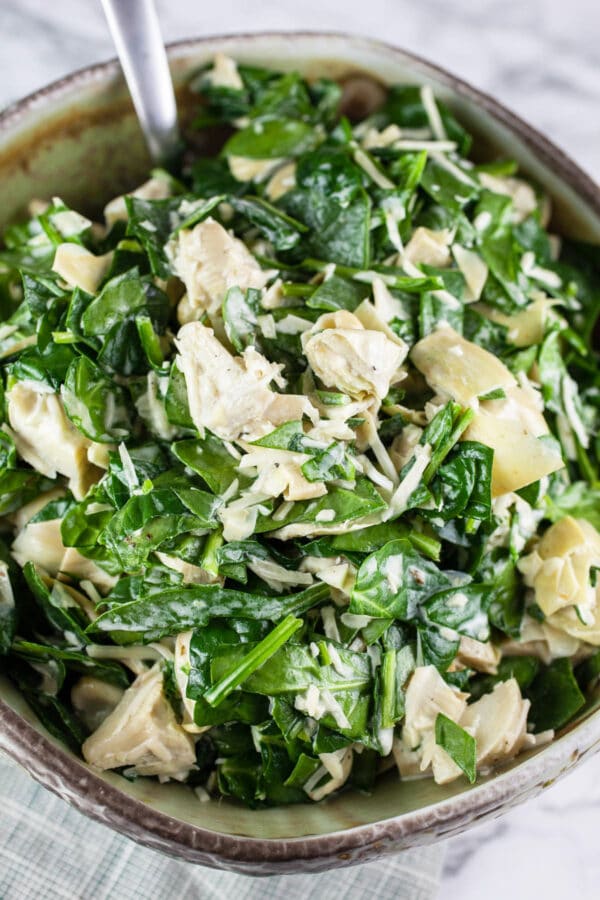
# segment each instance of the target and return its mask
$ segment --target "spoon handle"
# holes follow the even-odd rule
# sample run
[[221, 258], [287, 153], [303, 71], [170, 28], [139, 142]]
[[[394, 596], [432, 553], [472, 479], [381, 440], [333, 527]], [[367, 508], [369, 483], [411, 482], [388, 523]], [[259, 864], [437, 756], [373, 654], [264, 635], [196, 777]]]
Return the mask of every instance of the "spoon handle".
[[179, 137], [175, 96], [155, 6], [153, 0], [102, 0], [102, 4], [128, 86], [151, 156], [156, 163], [166, 163], [177, 153]]

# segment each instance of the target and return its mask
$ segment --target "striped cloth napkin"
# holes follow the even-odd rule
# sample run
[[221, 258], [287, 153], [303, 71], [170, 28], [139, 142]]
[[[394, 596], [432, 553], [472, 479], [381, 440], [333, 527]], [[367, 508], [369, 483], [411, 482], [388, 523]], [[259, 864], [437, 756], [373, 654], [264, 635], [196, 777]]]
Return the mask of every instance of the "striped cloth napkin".
[[317, 875], [285, 875], [259, 879], [210, 869], [175, 860], [143, 847], [86, 818], [34, 781], [8, 758], [0, 754], [0, 900], [149, 900], [232, 900], [266, 900], [284, 897], [288, 900], [304, 900], [316, 890], [318, 896], [386, 900], [432, 900], [438, 893], [444, 851], [439, 845], [400, 853], [385, 860]]

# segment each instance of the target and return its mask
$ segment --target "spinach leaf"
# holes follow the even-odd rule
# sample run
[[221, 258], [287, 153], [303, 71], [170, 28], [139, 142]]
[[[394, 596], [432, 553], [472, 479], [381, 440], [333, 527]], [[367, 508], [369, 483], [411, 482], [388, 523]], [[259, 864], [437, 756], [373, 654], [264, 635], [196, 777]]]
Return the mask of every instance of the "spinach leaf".
[[54, 582], [50, 588], [50, 579], [46, 576], [41, 576], [34, 562], [27, 562], [22, 570], [28, 586], [36, 602], [44, 616], [53, 629], [63, 635], [68, 634], [74, 648], [80, 648], [89, 642], [84, 632], [85, 618], [68, 593], [65, 587], [58, 582]]
[[322, 282], [306, 300], [306, 305], [311, 308], [326, 311], [333, 311], [344, 309], [354, 311], [358, 306], [369, 294], [369, 286], [334, 274]]
[[81, 319], [83, 333], [87, 336], [106, 336], [115, 326], [120, 324], [125, 318], [147, 308], [146, 286], [140, 277], [138, 272], [134, 269], [117, 276], [105, 285], [99, 295], [91, 300], [84, 312]]
[[422, 612], [426, 620], [456, 632], [484, 642], [489, 639], [489, 629], [488, 618], [485, 606], [488, 598], [489, 589], [486, 585], [468, 584], [467, 585], [449, 588], [435, 594], [422, 605]]
[[183, 464], [199, 475], [214, 494], [219, 496], [225, 492], [237, 476], [237, 469], [238, 461], [229, 452], [222, 441], [210, 432], [206, 431], [204, 438], [193, 439], [178, 441], [171, 446], [172, 452]]
[[276, 726], [269, 721], [252, 727], [253, 740], [260, 753], [262, 767], [258, 778], [257, 797], [262, 798], [269, 804], [304, 802], [305, 798], [304, 791], [297, 788], [286, 786], [287, 777], [292, 769], [292, 763], [290, 750]]
[[510, 221], [511, 199], [504, 196], [484, 191], [475, 210], [474, 219], [481, 221], [484, 216], [489, 223], [479, 234], [479, 252], [490, 271], [481, 299], [507, 313], [511, 314], [528, 305], [527, 287], [528, 283], [521, 267], [522, 249], [515, 239]]
[[89, 633], [109, 632], [121, 643], [129, 643], [141, 640], [148, 642], [192, 628], [203, 627], [211, 618], [230, 617], [277, 621], [291, 614], [300, 615], [326, 598], [329, 592], [326, 586], [318, 584], [300, 593], [282, 597], [266, 597], [262, 594], [253, 594], [222, 588], [218, 585], [192, 585], [163, 589], [137, 600], [113, 606], [88, 627]]
[[211, 79], [207, 75], [207, 71], [203, 71], [190, 85], [191, 89], [202, 95], [203, 105], [194, 123], [195, 127], [200, 128], [213, 125], [223, 121], [231, 121], [247, 115], [251, 108], [251, 101], [250, 94], [247, 89], [212, 83]]
[[308, 124], [294, 119], [278, 118], [251, 122], [248, 126], [233, 134], [226, 143], [222, 151], [225, 156], [239, 156], [251, 159], [273, 159], [300, 155], [313, 147], [316, 141], [315, 130]]
[[102, 373], [87, 356], [80, 356], [71, 363], [67, 371], [61, 393], [66, 413], [76, 427], [87, 437], [94, 441], [107, 443], [124, 440], [130, 436], [131, 424], [127, 406], [125, 391]]
[[57, 697], [47, 694], [34, 692], [25, 688], [23, 692], [26, 700], [46, 730], [52, 735], [64, 743], [74, 752], [79, 755], [81, 751], [81, 746], [87, 736], [87, 732], [68, 706]]
[[[471, 408], [463, 409], [457, 404], [450, 401], [433, 417], [424, 430], [420, 440], [420, 444], [429, 444], [432, 448], [431, 458], [423, 474], [423, 484], [428, 485], [442, 463], [459, 440], [473, 418], [474, 413]], [[410, 461], [403, 469], [401, 475], [403, 479], [414, 463]]]
[[452, 163], [452, 169], [434, 158], [429, 158], [420, 182], [423, 189], [430, 195], [434, 202], [438, 203], [453, 212], [458, 213], [478, 195], [480, 191], [479, 185], [471, 177], [456, 161]]
[[370, 220], [371, 202], [367, 193], [363, 191], [346, 207], [316, 191], [291, 190], [282, 197], [280, 201], [290, 215], [301, 221], [310, 229], [302, 242], [308, 254], [337, 263], [362, 270], [368, 268], [370, 259]]
[[363, 269], [368, 267], [370, 252], [369, 242], [371, 201], [363, 187], [361, 170], [352, 162], [345, 151], [324, 148], [303, 156], [299, 161], [296, 174], [297, 187], [289, 191], [278, 201], [288, 214], [308, 227], [309, 231], [304, 237], [303, 245], [306, 249], [307, 254], [332, 262]]
[[135, 324], [142, 349], [150, 366], [161, 374], [164, 370], [164, 356], [159, 336], [155, 330], [151, 318], [145, 314], [138, 314], [135, 318]]
[[563, 413], [562, 382], [567, 372], [560, 348], [561, 337], [559, 331], [553, 330], [546, 337], [539, 351], [538, 358], [538, 364], [545, 406], [555, 413]]
[[34, 662], [39, 661], [58, 660], [64, 663], [67, 668], [84, 675], [97, 678], [127, 689], [129, 685], [129, 679], [124, 668], [117, 663], [108, 661], [94, 659], [83, 652], [69, 648], [58, 647], [48, 644], [41, 644], [24, 640], [18, 640], [13, 643], [12, 652], [23, 658]]
[[228, 201], [235, 211], [247, 222], [259, 230], [264, 237], [272, 243], [274, 248], [279, 251], [290, 250], [300, 242], [302, 234], [308, 230], [305, 225], [284, 214], [274, 206], [263, 199], [258, 197], [240, 197], [230, 196]]
[[285, 781], [285, 786], [292, 787], [302, 788], [308, 780], [317, 770], [321, 764], [319, 759], [308, 755], [304, 753], [301, 753], [291, 773]]
[[166, 589], [180, 587], [182, 583], [182, 578], [181, 574], [168, 567], [150, 564], [142, 571], [134, 575], [123, 575], [118, 581], [108, 596], [103, 598], [102, 605], [103, 610], [122, 605], [157, 595], [162, 594]]
[[524, 605], [523, 589], [514, 562], [503, 548], [495, 548], [480, 561], [475, 573], [477, 581], [487, 585], [490, 589], [487, 606], [490, 623], [511, 637], [518, 639], [520, 634], [520, 629]]
[[172, 363], [169, 370], [169, 377], [167, 389], [165, 396], [165, 409], [167, 417], [170, 423], [176, 426], [196, 431], [194, 423], [190, 413], [188, 399], [185, 377], [179, 368], [176, 359]]
[[351, 457], [346, 451], [345, 445], [340, 442], [334, 442], [325, 449], [316, 452], [313, 457], [301, 466], [302, 473], [309, 482], [323, 482], [341, 479], [352, 481], [355, 475], [355, 469]]
[[148, 317], [159, 334], [163, 332], [169, 315], [169, 302], [166, 294], [150, 281], [141, 279], [135, 269], [111, 279], [97, 297], [93, 299], [83, 313], [81, 323], [85, 336], [98, 338], [102, 345], [96, 361], [103, 369], [126, 376], [142, 374], [148, 371], [148, 356], [142, 344], [136, 320], [140, 316], [144, 322]]
[[257, 799], [259, 793], [258, 782], [260, 770], [259, 757], [246, 756], [240, 757], [224, 758], [217, 768], [217, 785], [220, 794], [224, 796], [232, 796], [244, 802], [251, 808], [255, 808], [260, 805]]
[[433, 537], [420, 532], [404, 521], [397, 520], [370, 526], [338, 535], [318, 539], [305, 546], [304, 551], [310, 555], [334, 556], [340, 553], [370, 553], [381, 548], [390, 541], [405, 538], [410, 541], [417, 550], [435, 561], [439, 560], [441, 549], [440, 542]]
[[193, 195], [209, 199], [216, 196], [231, 195], [243, 190], [243, 186], [231, 175], [227, 161], [219, 158], [201, 157], [193, 161], [190, 170]]
[[187, 532], [202, 533], [214, 529], [217, 525], [216, 512], [221, 503], [219, 499], [195, 488], [171, 487], [157, 487], [146, 493], [134, 494], [111, 519], [98, 537], [99, 542], [110, 550], [121, 562], [125, 571], [133, 571], [145, 562], [150, 552], [175, 535]]
[[[202, 628], [194, 632], [189, 642], [189, 661], [190, 669], [187, 681], [186, 694], [189, 699], [201, 700], [207, 689], [211, 686], [210, 669], [210, 660], [218, 650], [227, 645], [252, 642], [256, 643], [264, 637], [268, 628], [268, 623], [254, 620], [229, 618], [229, 619], [214, 619], [210, 621]], [[203, 709], [203, 717], [208, 711]]]
[[248, 564], [261, 560], [269, 560], [270, 556], [268, 550], [256, 540], [227, 542], [217, 550], [217, 567], [220, 574], [245, 584], [248, 580], [247, 569]]
[[[61, 538], [65, 547], [77, 547], [82, 554], [97, 559], [96, 550], [100, 551], [101, 555], [105, 554], [105, 549], [98, 546], [98, 537], [114, 514], [115, 510], [102, 488], [95, 488], [81, 501], [73, 505], [63, 514], [61, 525]], [[118, 571], [122, 570], [119, 563]]]
[[302, 620], [290, 614], [278, 624], [257, 644], [252, 647], [244, 657], [218, 679], [204, 695], [204, 700], [215, 708], [234, 690], [247, 680], [270, 659], [291, 637], [303, 625]]
[[540, 667], [540, 662], [538, 658], [533, 656], [506, 656], [501, 659], [497, 668], [497, 674], [493, 675], [489, 674], [477, 676], [475, 680], [471, 681], [469, 689], [473, 699], [477, 699], [484, 694], [491, 692], [498, 683], [515, 678], [523, 695], [530, 686]]
[[297, 525], [308, 524], [317, 526], [320, 520], [318, 515], [325, 512], [327, 527], [353, 521], [370, 515], [386, 508], [386, 504], [368, 479], [361, 477], [356, 480], [355, 487], [351, 490], [337, 486], [330, 487], [326, 495], [315, 500], [298, 501], [283, 519], [275, 519], [271, 516], [259, 516], [254, 533], [259, 533], [276, 530], [291, 524]]
[[292, 119], [310, 120], [313, 112], [307, 84], [298, 73], [291, 72], [269, 80], [266, 86], [256, 95], [256, 101], [251, 110], [251, 116], [255, 120], [278, 118], [282, 117]]
[[263, 437], [252, 442], [255, 446], [264, 447], [271, 449], [288, 450], [298, 452], [306, 452], [307, 446], [301, 420], [292, 420], [281, 425]]
[[[365, 654], [358, 653], [339, 647], [338, 652], [345, 674], [340, 674], [331, 664], [320, 664], [319, 658], [315, 658], [307, 646], [294, 643], [290, 643], [276, 654], [250, 676], [245, 684], [245, 690], [271, 695], [298, 693], [304, 691], [313, 684], [340, 694], [365, 689], [371, 684], [372, 678], [370, 660]], [[247, 645], [226, 647], [212, 659], [211, 672], [213, 680], [217, 680], [247, 654]]]
[[11, 378], [17, 381], [28, 381], [43, 382], [55, 390], [59, 390], [70, 364], [74, 357], [73, 350], [68, 346], [58, 344], [54, 342], [48, 332], [54, 326], [44, 317], [38, 321], [38, 341], [36, 346], [22, 352], [16, 360], [9, 365], [8, 370]]
[[[132, 238], [126, 238], [119, 240], [114, 248], [113, 253], [112, 261], [104, 280], [105, 282], [132, 269], [136, 268], [142, 275], [147, 275], [150, 271], [150, 266], [144, 250], [141, 244], [136, 240]], [[124, 226], [126, 224], [121, 222], [112, 227], [115, 229], [120, 225]]]
[[104, 497], [113, 505], [118, 508], [122, 507], [131, 496], [141, 487], [147, 492], [150, 488], [150, 483], [154, 483], [160, 476], [168, 470], [168, 464], [159, 444], [147, 442], [136, 446], [130, 444], [129, 448], [119, 447], [119, 451], [109, 451], [109, 466], [108, 471], [103, 480], [94, 490], [104, 492]]
[[556, 660], [546, 667], [542, 668], [534, 678], [527, 691], [527, 695], [531, 702], [531, 708], [529, 718], [533, 724], [535, 732], [539, 733], [549, 729], [558, 729], [567, 724], [585, 703], [585, 697], [581, 692], [574, 676], [572, 663], [567, 657]]
[[55, 486], [55, 482], [41, 475], [33, 469], [18, 466], [16, 449], [12, 437], [0, 429], [0, 515], [7, 515], [16, 511], [29, 502]]
[[38, 217], [32, 217], [26, 224], [9, 226], [4, 232], [3, 238], [5, 249], [0, 251], [0, 261], [10, 269], [15, 269], [34, 276], [42, 274], [49, 276], [54, 258], [56, 246], [43, 230]]
[[493, 458], [493, 449], [476, 442], [463, 441], [452, 451], [447, 460], [439, 469], [430, 489], [437, 502], [438, 509], [434, 513], [448, 519], [464, 516], [473, 519], [489, 520], [491, 513], [491, 481]]
[[65, 300], [67, 296], [66, 292], [57, 284], [56, 278], [45, 276], [33, 276], [22, 272], [23, 302], [29, 310], [32, 315], [36, 317], [44, 315], [50, 306], [58, 300], [56, 299]]
[[401, 539], [386, 544], [380, 549], [369, 555], [359, 568], [349, 607], [351, 613], [379, 618], [396, 618], [406, 621], [415, 618], [419, 605], [432, 594], [449, 585], [448, 577], [432, 562], [422, 557], [407, 540]]
[[427, 623], [419, 623], [417, 627], [418, 643], [418, 657], [422, 661], [421, 665], [434, 665], [441, 673], [445, 673], [456, 657], [460, 642], [458, 635], [454, 637], [444, 629]]
[[242, 691], [236, 691], [233, 695], [228, 697], [217, 707], [213, 708], [201, 697], [195, 701], [194, 710], [194, 721], [197, 726], [216, 726], [232, 722], [238, 722], [251, 725], [263, 722], [269, 717], [269, 705], [266, 698], [258, 695], [246, 693]]
[[444, 749], [468, 779], [470, 783], [474, 783], [476, 779], [476, 744], [475, 739], [451, 719], [439, 712], [435, 724], [436, 744]]

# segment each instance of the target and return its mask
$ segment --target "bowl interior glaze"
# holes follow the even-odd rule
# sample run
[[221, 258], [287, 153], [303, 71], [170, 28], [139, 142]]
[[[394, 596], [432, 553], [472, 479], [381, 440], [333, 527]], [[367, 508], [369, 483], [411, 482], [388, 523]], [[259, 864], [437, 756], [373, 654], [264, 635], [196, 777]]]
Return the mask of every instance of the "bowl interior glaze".
[[[371, 796], [349, 791], [318, 805], [251, 811], [231, 802], [200, 803], [189, 789], [177, 784], [160, 785], [144, 778], [134, 784], [113, 773], [96, 774], [48, 735], [13, 686], [0, 678], [0, 744], [35, 777], [83, 811], [146, 844], [194, 861], [259, 874], [285, 871], [318, 870], [359, 861], [456, 832], [535, 793], [593, 750], [600, 737], [598, 702], [591, 703], [574, 726], [552, 745], [523, 757], [471, 788], [462, 781], [441, 788], [426, 780], [401, 783], [393, 772], [382, 778]], [[600, 192], [593, 182], [557, 149], [498, 104], [448, 74], [400, 50], [369, 40], [338, 35], [288, 33], [200, 39], [171, 46], [169, 54], [183, 120], [189, 119], [193, 101], [185, 85], [190, 73], [220, 50], [246, 63], [298, 70], [307, 76], [328, 75], [339, 79], [364, 71], [387, 84], [400, 82], [429, 83], [475, 136], [475, 151], [481, 159], [501, 155], [517, 158], [524, 171], [542, 185], [554, 200], [554, 227], [569, 236], [600, 243]], [[116, 63], [112, 62], [77, 73], [10, 108], [0, 119], [0, 227], [22, 215], [30, 198], [58, 195], [79, 210], [97, 212], [107, 200], [143, 181], [150, 166], [135, 117]]]

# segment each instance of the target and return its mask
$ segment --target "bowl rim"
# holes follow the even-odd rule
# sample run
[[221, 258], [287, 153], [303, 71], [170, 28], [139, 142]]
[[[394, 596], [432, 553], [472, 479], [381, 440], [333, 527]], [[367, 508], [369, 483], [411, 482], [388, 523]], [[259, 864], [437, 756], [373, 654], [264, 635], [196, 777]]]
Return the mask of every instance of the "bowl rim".
[[547, 746], [539, 753], [456, 796], [378, 821], [331, 832], [291, 838], [265, 838], [219, 832], [175, 818], [129, 795], [94, 772], [82, 762], [56, 745], [4, 701], [0, 699], [0, 748], [37, 781], [90, 818], [112, 828], [144, 845], [198, 864], [256, 875], [281, 874], [292, 871], [324, 871], [335, 865], [350, 865], [369, 861], [379, 856], [449, 837], [471, 824], [478, 824], [554, 784], [576, 765], [600, 750], [600, 710], [596, 711]]
[[[335, 865], [354, 864], [454, 833], [470, 823], [478, 822], [538, 792], [564, 774], [580, 760], [600, 749], [600, 710], [592, 713], [534, 756], [456, 796], [371, 823], [332, 832], [289, 838], [261, 838], [218, 832], [174, 818], [121, 791], [49, 739], [0, 698], [0, 747], [34, 778], [82, 812], [145, 845], [200, 864], [254, 874], [274, 874], [292, 871], [323, 871]], [[436, 78], [456, 94], [477, 105], [519, 139], [533, 155], [600, 217], [600, 186], [558, 146], [488, 94], [419, 55], [377, 39], [334, 31], [267, 31], [187, 38], [166, 44], [170, 59], [216, 42], [222, 50], [230, 44], [260, 40], [330, 40], [348, 53], [353, 44], [384, 52]], [[79, 89], [120, 76], [119, 62], [114, 58], [76, 70], [11, 104], [0, 113], [0, 136], [9, 136], [51, 100], [59, 102]]]

